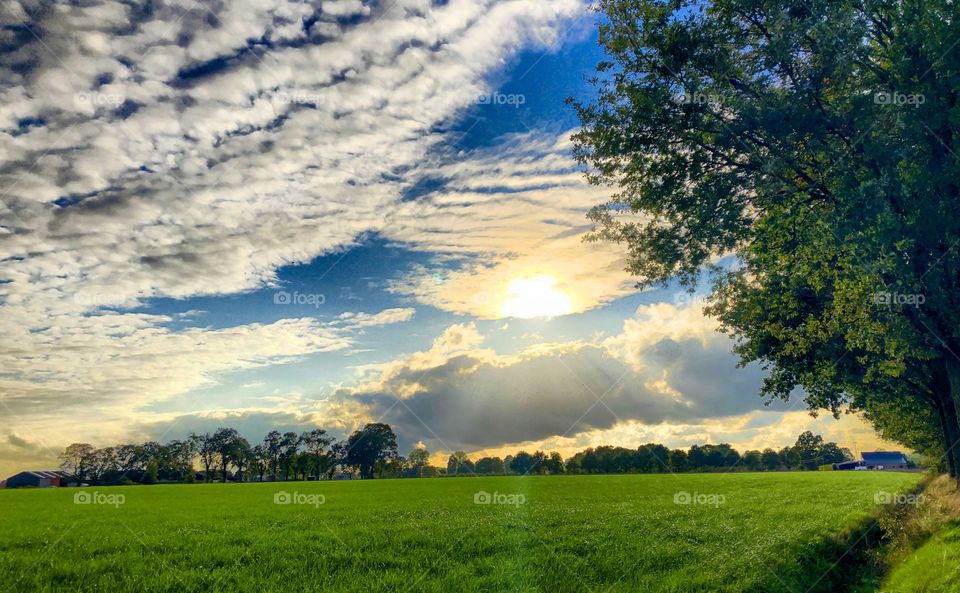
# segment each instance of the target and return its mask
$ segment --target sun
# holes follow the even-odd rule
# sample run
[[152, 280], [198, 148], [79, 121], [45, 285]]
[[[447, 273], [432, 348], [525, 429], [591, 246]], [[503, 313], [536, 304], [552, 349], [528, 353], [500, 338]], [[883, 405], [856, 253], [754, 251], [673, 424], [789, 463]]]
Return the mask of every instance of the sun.
[[553, 317], [572, 313], [571, 298], [555, 287], [557, 280], [549, 274], [526, 278], [518, 278], [511, 281], [507, 288], [508, 297], [501, 307], [502, 316], [520, 318]]

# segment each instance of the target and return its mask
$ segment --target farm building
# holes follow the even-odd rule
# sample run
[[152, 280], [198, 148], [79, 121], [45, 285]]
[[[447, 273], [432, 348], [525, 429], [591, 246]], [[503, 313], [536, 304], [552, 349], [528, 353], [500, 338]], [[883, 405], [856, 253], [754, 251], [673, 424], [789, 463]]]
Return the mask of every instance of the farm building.
[[893, 452], [862, 452], [863, 464], [869, 469], [908, 469], [908, 463], [906, 457], [898, 450]]
[[45, 470], [39, 470], [29, 471], [23, 471], [8, 478], [5, 485], [6, 488], [27, 487], [54, 487], [65, 486], [74, 479], [70, 474], [61, 471]]
[[864, 467], [863, 461], [855, 460], [853, 461], [847, 461], [833, 464], [833, 468], [836, 470], [855, 470], [858, 468]]

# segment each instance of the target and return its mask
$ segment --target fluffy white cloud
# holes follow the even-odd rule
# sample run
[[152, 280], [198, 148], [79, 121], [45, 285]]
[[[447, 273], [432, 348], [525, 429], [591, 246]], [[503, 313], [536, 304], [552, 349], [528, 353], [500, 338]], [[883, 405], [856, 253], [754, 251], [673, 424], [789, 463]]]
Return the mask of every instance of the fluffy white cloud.
[[380, 230], [415, 175], [399, 176], [421, 162], [445, 136], [435, 132], [489, 89], [485, 77], [521, 48], [555, 44], [562, 21], [584, 14], [578, 0], [452, 0], [443, 4], [422, 0], [400, 0], [375, 6], [354, 1], [112, 2], [69, 4], [21, 0], [5, 3], [0, 15], [2, 41], [11, 50], [0, 54], [0, 358], [0, 401], [18, 431], [37, 431], [81, 407], [99, 426], [138, 407], [209, 383], [219, 372], [275, 363], [308, 353], [344, 349], [364, 327], [408, 319], [408, 310], [345, 316], [326, 325], [302, 318], [219, 329], [173, 330], [167, 316], [102, 312], [101, 306], [131, 307], [149, 298], [232, 294], [274, 284], [276, 268], [351, 246], [364, 232]]
[[[324, 323], [311, 318], [285, 319], [269, 324], [252, 324], [221, 329], [190, 328], [176, 332], [163, 325], [174, 319], [155, 315], [107, 314], [59, 319], [56, 325], [41, 331], [21, 330], [15, 342], [4, 342], [0, 350], [0, 366], [5, 370], [0, 382], [2, 410], [13, 417], [18, 430], [32, 430], [35, 434], [56, 433], [64, 422], [78, 423], [77, 433], [102, 432], [115, 423], [128, 422], [143, 406], [212, 384], [221, 373], [287, 362], [311, 353], [339, 351], [351, 346], [358, 331], [368, 327], [407, 320], [413, 315], [410, 309], [391, 309], [372, 315], [357, 315]], [[85, 429], [80, 419], [90, 422]]]
[[0, 90], [0, 184], [5, 191], [0, 221], [0, 269], [5, 317], [35, 326], [51, 315], [88, 311], [90, 299], [130, 305], [143, 297], [233, 293], [270, 283], [277, 266], [303, 261], [352, 243], [361, 232], [381, 229], [406, 180], [395, 174], [419, 163], [443, 136], [432, 132], [437, 124], [452, 119], [486, 89], [485, 75], [521, 46], [554, 42], [559, 22], [583, 11], [580, 2], [454, 0], [441, 6], [422, 0], [400, 0], [375, 10], [349, 2], [297, 2], [161, 3], [149, 9], [111, 2], [85, 6], [19, 4], [11, 8], [40, 39], [21, 31], [21, 48], [0, 58], [5, 74]]

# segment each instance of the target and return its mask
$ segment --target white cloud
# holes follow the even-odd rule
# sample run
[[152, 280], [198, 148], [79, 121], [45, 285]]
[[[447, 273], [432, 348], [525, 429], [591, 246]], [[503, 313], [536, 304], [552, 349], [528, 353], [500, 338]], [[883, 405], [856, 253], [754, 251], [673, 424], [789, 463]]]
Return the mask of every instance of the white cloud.
[[456, 117], [488, 88], [485, 77], [521, 48], [553, 45], [562, 21], [584, 14], [578, 0], [452, 0], [441, 5], [423, 0], [401, 0], [373, 8], [357, 2], [239, 1], [219, 5], [170, 0], [143, 12], [119, 2], [50, 5], [42, 11], [26, 0], [5, 5], [5, 17], [25, 22], [36, 36], [8, 28], [3, 34], [14, 51], [0, 55], [0, 337], [0, 393], [19, 430], [49, 430], [80, 407], [87, 411], [72, 422], [104, 426], [144, 405], [210, 383], [221, 372], [281, 362], [307, 353], [347, 349], [365, 327], [410, 319], [409, 308], [347, 316], [325, 325], [305, 318], [219, 329], [171, 330], [168, 316], [102, 312], [101, 306], [131, 307], [149, 298], [233, 294], [275, 284], [277, 268], [352, 246], [364, 232], [382, 230], [404, 187], [414, 182], [397, 174], [425, 161], [429, 151], [445, 138], [434, 129]]

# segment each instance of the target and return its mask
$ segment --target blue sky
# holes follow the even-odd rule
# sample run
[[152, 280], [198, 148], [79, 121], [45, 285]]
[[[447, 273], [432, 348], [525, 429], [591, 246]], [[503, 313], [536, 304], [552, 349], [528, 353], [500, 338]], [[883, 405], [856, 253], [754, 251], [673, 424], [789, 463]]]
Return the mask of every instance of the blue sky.
[[594, 94], [586, 80], [600, 59], [594, 14], [577, 0], [458, 0], [442, 3], [406, 0], [389, 3], [237, 0], [226, 7], [187, 9], [163, 2], [150, 14], [105, 2], [38, 16], [16, 6], [36, 35], [0, 61], [0, 131], [4, 136], [0, 230], [0, 402], [0, 469], [52, 463], [58, 450], [73, 440], [103, 445], [147, 439], [170, 439], [229, 423], [257, 442], [267, 430], [324, 427], [340, 437], [368, 421], [391, 422], [404, 449], [422, 443], [439, 458], [458, 448], [475, 454], [541, 447], [566, 453], [598, 444], [731, 442], [740, 447], [783, 446], [810, 427], [840, 442], [876, 440], [856, 418], [811, 420], [799, 402], [764, 407], [756, 393], [762, 373], [755, 367], [737, 369], [730, 342], [702, 312], [702, 300], [670, 287], [639, 293], [625, 271], [621, 247], [580, 241], [589, 228], [586, 209], [607, 199], [611, 188], [590, 186], [570, 154], [570, 134], [579, 125], [566, 97], [588, 102]]

